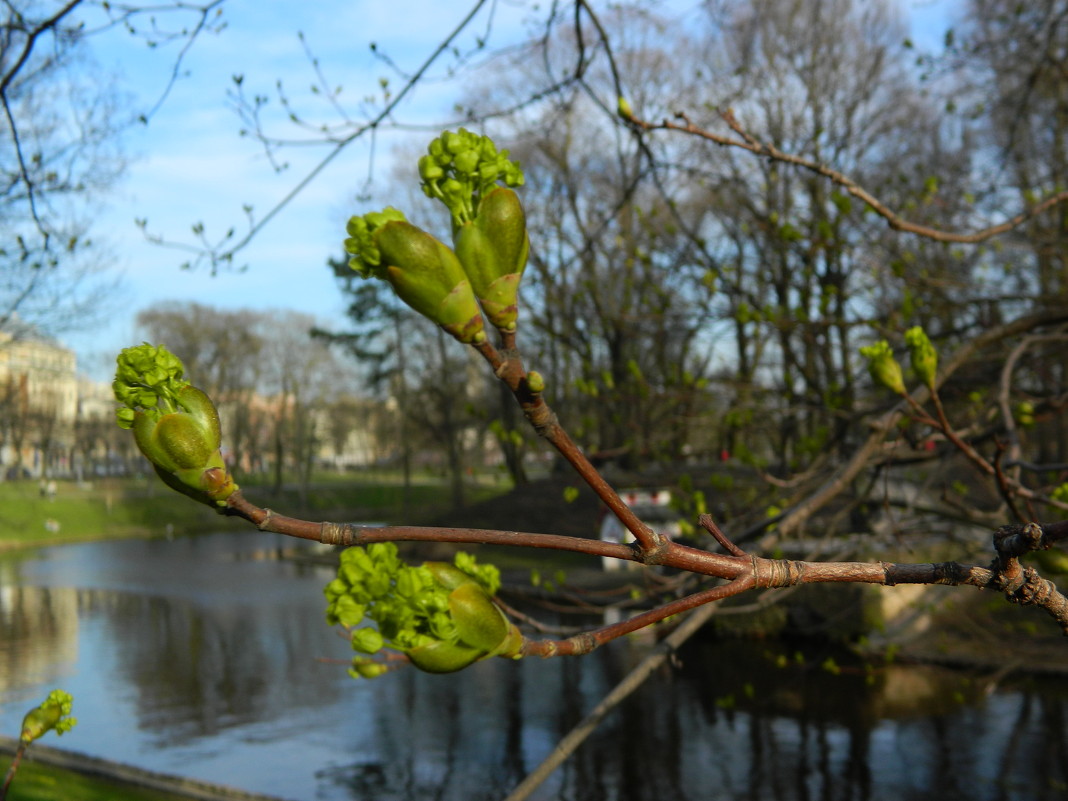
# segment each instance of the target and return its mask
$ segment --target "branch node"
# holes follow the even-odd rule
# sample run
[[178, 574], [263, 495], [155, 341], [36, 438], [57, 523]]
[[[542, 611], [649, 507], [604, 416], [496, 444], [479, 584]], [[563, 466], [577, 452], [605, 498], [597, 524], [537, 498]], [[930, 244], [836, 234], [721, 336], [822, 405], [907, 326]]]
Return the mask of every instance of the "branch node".
[[264, 515], [263, 518], [256, 524], [258, 529], [262, 531], [270, 531], [272, 520], [275, 514], [270, 508], [263, 508]]
[[1008, 601], [1022, 605], [1033, 605], [1045, 609], [1060, 625], [1064, 634], [1068, 637], [1068, 599], [1061, 593], [1053, 582], [1041, 577], [1034, 568], [1028, 567], [1023, 570], [1022, 579], [1018, 582], [1016, 587], [1010, 591], [1006, 591], [1006, 597]]
[[352, 544], [352, 532], [350, 524], [341, 524], [328, 521], [323, 521], [320, 525], [320, 534], [319, 541], [324, 544], [335, 545], [348, 545]]
[[756, 579], [757, 586], [769, 588], [784, 588], [803, 583], [804, 567], [803, 563], [790, 560], [779, 560], [767, 559], [751, 556], [753, 575]]
[[523, 411], [531, 425], [535, 430], [537, 434], [543, 438], [549, 439], [553, 428], [559, 423], [555, 414], [547, 404], [540, 403], [532, 406], [524, 407]]
[[1043, 528], [1035, 522], [1030, 522], [1025, 524], [1014, 524], [998, 527], [993, 536], [993, 544], [1000, 557], [1006, 559], [1019, 556], [1031, 551], [1047, 549], [1052, 544], [1045, 541]]
[[889, 587], [896, 586], [897, 582], [893, 577], [891, 568], [895, 567], [895, 563], [889, 563], [881, 561], [879, 563], [884, 575], [883, 585]]
[[573, 645], [572, 654], [578, 656], [584, 655], [593, 651], [598, 645], [597, 639], [591, 632], [585, 632], [568, 638], [567, 642]]

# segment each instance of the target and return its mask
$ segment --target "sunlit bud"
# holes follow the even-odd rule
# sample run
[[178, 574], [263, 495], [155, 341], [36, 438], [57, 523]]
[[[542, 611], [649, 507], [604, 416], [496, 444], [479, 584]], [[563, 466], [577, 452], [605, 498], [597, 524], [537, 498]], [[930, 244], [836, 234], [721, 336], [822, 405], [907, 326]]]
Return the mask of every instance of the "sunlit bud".
[[923, 329], [916, 325], [905, 333], [905, 341], [910, 351], [912, 369], [923, 383], [930, 389], [934, 390], [937, 371], [937, 354], [934, 347]]
[[61, 735], [75, 726], [77, 722], [76, 718], [70, 717], [72, 706], [72, 696], [61, 690], [53, 690], [42, 704], [29, 711], [23, 719], [20, 735], [20, 742], [28, 744], [38, 739], [49, 731], [55, 730], [57, 735]]
[[540, 393], [544, 391], [546, 386], [544, 378], [541, 374], [535, 371], [529, 371], [526, 376], [526, 381], [528, 389], [532, 392], [536, 393]]
[[860, 352], [868, 361], [868, 369], [875, 382], [896, 393], [902, 395], [906, 394], [901, 367], [896, 360], [888, 343], [884, 340], [869, 346], [860, 348]]
[[[493, 601], [486, 587], [470, 575], [451, 565], [431, 562], [423, 565], [433, 573], [438, 583], [449, 589], [448, 604], [451, 619], [456, 628], [460, 643], [472, 647], [485, 655], [514, 655], [522, 644], [522, 635]], [[499, 586], [499, 575], [492, 566], [478, 566], [491, 568], [493, 572], [489, 579], [494, 590]]]
[[458, 643], [452, 643], [445, 641], [433, 641], [424, 645], [408, 650], [407, 655], [414, 665], [425, 672], [434, 673], [448, 673], [457, 671], [467, 667], [486, 656], [486, 652]]
[[518, 311], [518, 287], [527, 261], [529, 246], [524, 210], [515, 192], [510, 188], [498, 186], [489, 191], [479, 204], [478, 213], [472, 221], [463, 224], [454, 230], [454, 243], [457, 256], [490, 323], [502, 331], [515, 331]]
[[[384, 647], [405, 653], [416, 667], [435, 673], [453, 672], [489, 656], [520, 657], [524, 638], [491, 597], [500, 586], [500, 573], [494, 566], [479, 564], [471, 554], [457, 553], [454, 565], [432, 561], [414, 568], [399, 559], [395, 544], [378, 542], [366, 548], [350, 548], [342, 553], [337, 576], [324, 590], [328, 601], [327, 620], [351, 628], [365, 618], [375, 624], [349, 631], [353, 650], [372, 655]], [[350, 673], [355, 676], [370, 677], [385, 672], [372, 661], [358, 656]]]
[[182, 378], [184, 369], [179, 360], [162, 346], [145, 345], [124, 349], [117, 359], [117, 370], [113, 388], [115, 396], [124, 406], [117, 411], [118, 426], [132, 429], [137, 445], [166, 483], [173, 488], [203, 502], [221, 505], [237, 488], [227, 470], [220, 451], [221, 431], [217, 410], [208, 396]]
[[629, 120], [633, 118], [633, 113], [630, 104], [626, 98], [622, 96], [619, 96], [617, 102], [617, 112], [619, 116], [626, 120]]
[[353, 257], [348, 264], [364, 277], [376, 277], [388, 282], [403, 301], [462, 342], [472, 343], [484, 340], [483, 321], [469, 281], [454, 252], [434, 237], [406, 221], [403, 214], [396, 209], [388, 208], [381, 212], [351, 217], [347, 227], [349, 238], [345, 240], [345, 248]]
[[378, 652], [384, 645], [384, 638], [378, 630], [366, 626], [351, 633], [351, 643], [354, 650], [368, 654], [373, 654]]

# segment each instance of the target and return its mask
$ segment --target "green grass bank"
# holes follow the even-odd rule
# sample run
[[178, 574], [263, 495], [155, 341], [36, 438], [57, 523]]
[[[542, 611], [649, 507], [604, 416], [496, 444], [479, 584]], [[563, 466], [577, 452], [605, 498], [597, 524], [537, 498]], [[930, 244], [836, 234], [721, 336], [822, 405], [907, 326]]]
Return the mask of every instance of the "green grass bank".
[[[81, 801], [188, 801], [188, 797], [160, 791], [128, 786], [109, 780], [83, 775], [77, 772], [26, 760], [21, 763], [7, 797], [8, 801], [56, 801], [60, 799], [77, 799]], [[6, 773], [11, 762], [11, 757], [0, 757], [0, 777]]]
[[[0, 548], [36, 546], [95, 540], [164, 536], [248, 527], [248, 522], [232, 519], [175, 492], [154, 477], [148, 478], [113, 479], [84, 483], [57, 480], [54, 497], [42, 493], [37, 481], [12, 481], [0, 483]], [[275, 493], [269, 485], [241, 484], [246, 496], [255, 503], [289, 515], [315, 519], [418, 523], [446, 511], [450, 504], [449, 488], [442, 480], [431, 476], [418, 477], [406, 490], [398, 475], [380, 473], [372, 474], [318, 474], [305, 494], [292, 484]], [[479, 483], [468, 489], [468, 501], [473, 504], [505, 491], [504, 484]]]
[[[133, 766], [36, 743], [26, 751], [8, 792], [7, 801], [279, 801], [272, 797], [246, 792], [232, 787], [204, 782], [180, 776], [144, 770]], [[6, 776], [17, 745], [15, 738], [0, 737], [0, 777]]]

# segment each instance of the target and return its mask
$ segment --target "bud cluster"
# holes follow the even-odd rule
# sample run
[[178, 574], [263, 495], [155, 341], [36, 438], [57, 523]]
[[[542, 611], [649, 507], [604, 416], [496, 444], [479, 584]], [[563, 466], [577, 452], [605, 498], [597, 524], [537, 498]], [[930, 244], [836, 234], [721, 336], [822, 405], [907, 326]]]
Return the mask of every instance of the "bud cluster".
[[70, 694], [58, 689], [52, 691], [43, 703], [28, 712], [23, 719], [20, 735], [20, 741], [27, 745], [40, 738], [49, 731], [54, 730], [59, 736], [71, 729], [77, 724], [77, 719], [71, 716], [73, 698]]
[[[411, 567], [400, 559], [394, 543], [375, 543], [366, 548], [354, 547], [342, 552], [337, 577], [323, 590], [328, 600], [327, 621], [352, 628], [367, 619], [376, 625], [356, 628], [351, 632], [352, 649], [364, 655], [375, 655], [385, 646], [403, 652], [418, 668], [435, 673], [453, 672], [489, 656], [518, 657], [523, 637], [491, 598], [499, 587], [499, 572], [492, 565], [478, 565], [470, 554], [458, 553], [453, 565], [434, 561]], [[359, 655], [354, 658], [350, 675], [371, 678], [388, 670], [384, 663]]]
[[[860, 353], [868, 360], [868, 369], [875, 383], [900, 395], [906, 395], [902, 369], [894, 356], [892, 348], [884, 339], [872, 345], [860, 348]], [[933, 393], [936, 383], [938, 355], [923, 327], [915, 326], [905, 332], [905, 343], [909, 350], [912, 371]]]
[[902, 395], [906, 394], [901, 367], [894, 357], [893, 352], [888, 342], [882, 340], [872, 345], [860, 348], [860, 352], [868, 361], [868, 369], [875, 383], [897, 394]]
[[220, 451], [221, 431], [218, 413], [210, 398], [183, 378], [184, 368], [180, 360], [164, 347], [145, 344], [124, 349], [117, 358], [117, 369], [113, 389], [116, 398], [122, 405], [116, 413], [119, 426], [133, 431], [138, 448], [150, 461], [161, 478], [171, 487], [206, 503], [221, 505], [237, 488], [227, 470]]
[[418, 161], [422, 189], [427, 196], [442, 202], [450, 213], [453, 249], [408, 222], [400, 211], [390, 208], [349, 219], [345, 249], [352, 256], [349, 265], [364, 277], [375, 277], [388, 281], [402, 300], [464, 343], [478, 343], [484, 339], [482, 312], [497, 329], [510, 333], [516, 330], [518, 286], [528, 258], [529, 246], [524, 209], [512, 187], [522, 185], [525, 179], [518, 163], [509, 159], [507, 150], [498, 150], [490, 138], [462, 129], [447, 131], [430, 143], [427, 154]]

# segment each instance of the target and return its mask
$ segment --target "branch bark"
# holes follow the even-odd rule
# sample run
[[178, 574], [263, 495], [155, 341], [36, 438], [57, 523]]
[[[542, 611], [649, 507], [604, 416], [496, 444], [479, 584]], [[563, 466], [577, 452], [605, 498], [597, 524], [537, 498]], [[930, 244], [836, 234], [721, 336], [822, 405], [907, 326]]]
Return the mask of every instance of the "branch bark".
[[1000, 527], [994, 535], [995, 560], [987, 567], [959, 563], [819, 562], [767, 559], [747, 554], [736, 546], [728, 557], [665, 540], [656, 551], [644, 551], [623, 545], [576, 537], [497, 530], [402, 526], [367, 527], [352, 524], [306, 521], [281, 515], [248, 502], [239, 490], [227, 500], [226, 513], [241, 517], [264, 530], [328, 544], [348, 547], [388, 541], [423, 541], [501, 545], [561, 550], [659, 565], [726, 580], [727, 584], [712, 587], [638, 615], [626, 621], [562, 640], [527, 641], [523, 654], [546, 656], [586, 654], [600, 645], [681, 612], [757, 588], [775, 589], [815, 583], [867, 583], [880, 585], [917, 584], [967, 585], [1003, 593], [1010, 602], [1037, 606], [1046, 610], [1068, 635], [1068, 598], [1031, 568], [1021, 569], [1016, 559], [1025, 552], [1045, 549], [1068, 536], [1068, 521]]

